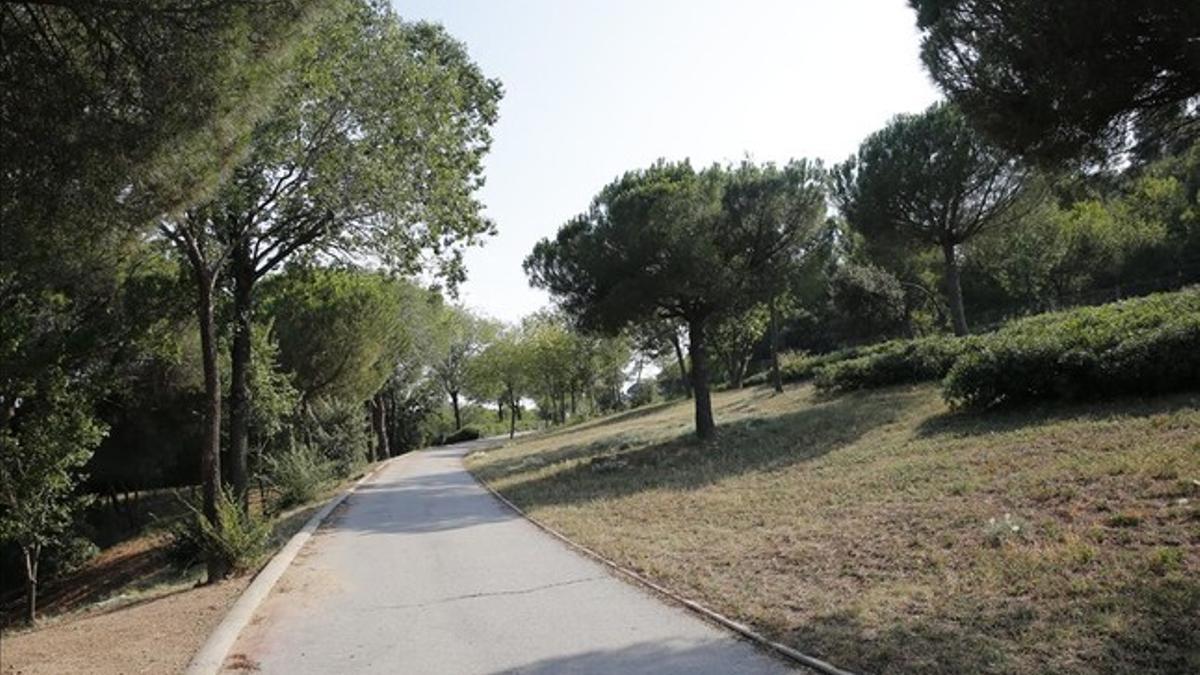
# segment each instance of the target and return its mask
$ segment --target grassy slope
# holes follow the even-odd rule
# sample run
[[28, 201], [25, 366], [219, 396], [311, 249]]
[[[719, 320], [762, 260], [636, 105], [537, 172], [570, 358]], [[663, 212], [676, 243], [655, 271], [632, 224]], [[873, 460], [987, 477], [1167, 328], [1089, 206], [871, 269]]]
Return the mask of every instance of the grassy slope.
[[1173, 673], [1200, 672], [1200, 395], [1184, 395], [1151, 400], [970, 415], [947, 411], [934, 386], [895, 388], [823, 400], [806, 385], [776, 396], [764, 388], [718, 394], [715, 403], [722, 426], [718, 441], [706, 447], [691, 441], [691, 402], [660, 405], [532, 437], [468, 460], [471, 469], [530, 513], [590, 547], [805, 651], [819, 654], [842, 666], [869, 672], [956, 673]]

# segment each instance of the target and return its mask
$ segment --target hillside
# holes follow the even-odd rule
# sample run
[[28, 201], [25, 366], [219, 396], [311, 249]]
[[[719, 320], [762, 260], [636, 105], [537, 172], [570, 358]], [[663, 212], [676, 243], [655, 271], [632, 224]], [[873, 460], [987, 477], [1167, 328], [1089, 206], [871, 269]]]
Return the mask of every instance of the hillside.
[[468, 460], [473, 472], [537, 518], [586, 546], [798, 648], [859, 672], [920, 673], [1180, 673], [1200, 670], [1200, 396], [1192, 394], [1091, 405], [1059, 405], [977, 414], [950, 411], [933, 384], [823, 398], [805, 384], [777, 396], [765, 387], [717, 394], [714, 403], [720, 430], [714, 443], [693, 441], [690, 401], [645, 407], [524, 439]]

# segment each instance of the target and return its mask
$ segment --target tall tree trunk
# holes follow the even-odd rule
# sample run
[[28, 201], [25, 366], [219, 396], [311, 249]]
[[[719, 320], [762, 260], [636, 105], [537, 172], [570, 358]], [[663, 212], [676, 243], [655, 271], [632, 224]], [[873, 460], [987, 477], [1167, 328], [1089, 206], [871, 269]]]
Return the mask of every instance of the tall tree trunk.
[[231, 347], [229, 444], [230, 476], [234, 493], [243, 509], [248, 508], [248, 489], [249, 483], [247, 466], [249, 422], [249, 372], [252, 353], [252, 325], [254, 270], [248, 242], [244, 240], [234, 248], [232, 255], [234, 290], [234, 323]]
[[504, 417], [504, 402], [503, 398], [497, 398], [497, 407], [498, 421], [503, 421]]
[[779, 320], [776, 294], [772, 293], [769, 305], [770, 323], [769, 327], [770, 335], [771, 369], [771, 377], [775, 393], [783, 393], [783, 387], [779, 355]]
[[515, 427], [518, 416], [518, 411], [519, 405], [514, 394], [510, 388], [508, 396], [510, 411], [510, 432], [509, 436], [511, 440], [515, 435]]
[[[204, 380], [206, 400], [205, 421], [200, 457], [200, 466], [203, 506], [203, 514], [215, 528], [219, 528], [217, 505], [221, 488], [220, 449], [220, 437], [222, 406], [221, 401], [222, 395], [218, 362], [218, 353], [213, 302], [213, 283], [210, 275], [197, 271], [199, 291], [197, 298], [197, 315], [200, 327]], [[225, 562], [216, 555], [210, 555], [207, 561], [207, 583], [213, 583], [225, 576], [227, 572]]]
[[573, 387], [570, 391], [570, 414], [573, 418], [577, 412], [577, 396], [576, 391]]
[[715, 437], [715, 424], [713, 416], [709, 383], [709, 372], [705, 328], [703, 320], [694, 320], [689, 322], [689, 349], [692, 365], [692, 387], [694, 395], [696, 433], [699, 438], [707, 440]]
[[455, 423], [455, 431], [462, 429], [461, 417], [461, 413], [459, 405], [459, 393], [455, 391], [450, 393]]
[[672, 326], [672, 331], [670, 339], [676, 355], [680, 371], [681, 381], [687, 398], [692, 398], [693, 395], [692, 386], [682, 348], [681, 342], [678, 335], [678, 331]]
[[41, 548], [41, 544], [34, 544], [22, 547], [25, 562], [27, 594], [26, 601], [25, 616], [27, 623], [31, 625], [35, 623], [37, 610], [38, 577]]
[[387, 432], [387, 425], [385, 403], [382, 391], [375, 394], [370, 403], [372, 418], [372, 426], [376, 435], [375, 460], [380, 461], [390, 458], [390, 450]]
[[956, 246], [952, 243], [944, 243], [942, 247], [945, 261], [945, 284], [950, 306], [953, 328], [956, 336], [965, 336], [968, 332], [968, 326], [966, 320], [960, 280], [960, 274], [956, 252]]

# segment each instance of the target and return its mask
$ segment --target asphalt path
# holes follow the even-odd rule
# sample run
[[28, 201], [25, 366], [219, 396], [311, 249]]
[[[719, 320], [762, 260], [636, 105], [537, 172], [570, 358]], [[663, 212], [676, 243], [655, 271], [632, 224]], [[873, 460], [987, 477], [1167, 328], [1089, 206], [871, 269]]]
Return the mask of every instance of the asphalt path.
[[525, 673], [783, 673], [791, 669], [748, 643], [611, 575], [604, 567], [564, 546], [509, 510], [476, 483], [463, 466], [462, 457], [479, 443], [415, 452], [390, 463], [344, 502], [301, 552], [238, 639], [227, 660], [225, 673], [254, 671], [292, 675], [377, 673], [448, 674]]

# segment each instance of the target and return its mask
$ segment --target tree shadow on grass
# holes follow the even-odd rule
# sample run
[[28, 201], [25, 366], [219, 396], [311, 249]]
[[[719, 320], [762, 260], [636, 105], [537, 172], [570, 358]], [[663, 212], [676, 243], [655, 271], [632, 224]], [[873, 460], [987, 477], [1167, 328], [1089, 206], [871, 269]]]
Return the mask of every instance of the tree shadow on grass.
[[489, 481], [569, 461], [573, 464], [565, 469], [506, 485], [503, 492], [523, 507], [571, 504], [606, 498], [615, 498], [653, 489], [693, 489], [748, 472], [777, 470], [800, 462], [810, 461], [853, 442], [870, 431], [900, 418], [909, 408], [920, 403], [923, 392], [906, 389], [845, 396], [772, 417], [754, 417], [721, 425], [716, 440], [702, 443], [689, 433], [661, 442], [642, 445], [621, 436], [539, 454], [538, 459], [514, 458], [480, 469], [480, 474]]
[[1048, 403], [1037, 406], [1004, 407], [987, 410], [952, 410], [926, 418], [917, 427], [917, 434], [922, 437], [940, 436], [967, 437], [985, 434], [1007, 432], [1058, 421], [1099, 421], [1118, 417], [1133, 418], [1176, 412], [1180, 410], [1200, 408], [1200, 396], [1194, 392], [1150, 398], [1131, 398], [1089, 403]]
[[[1200, 581], [1181, 572], [1132, 580], [1103, 594], [1072, 602], [1067, 623], [1059, 625], [1054, 608], [1039, 607], [1034, 599], [1013, 597], [982, 600], [971, 596], [953, 598], [936, 616], [904, 617], [882, 627], [868, 627], [851, 612], [835, 612], [791, 626], [767, 625], [759, 627], [786, 644], [828, 660], [842, 668], [861, 673], [917, 673], [941, 675], [964, 673], [1066, 673], [1171, 675], [1200, 672]], [[1046, 633], [1050, 624], [1073, 629], [1075, 635]]]

